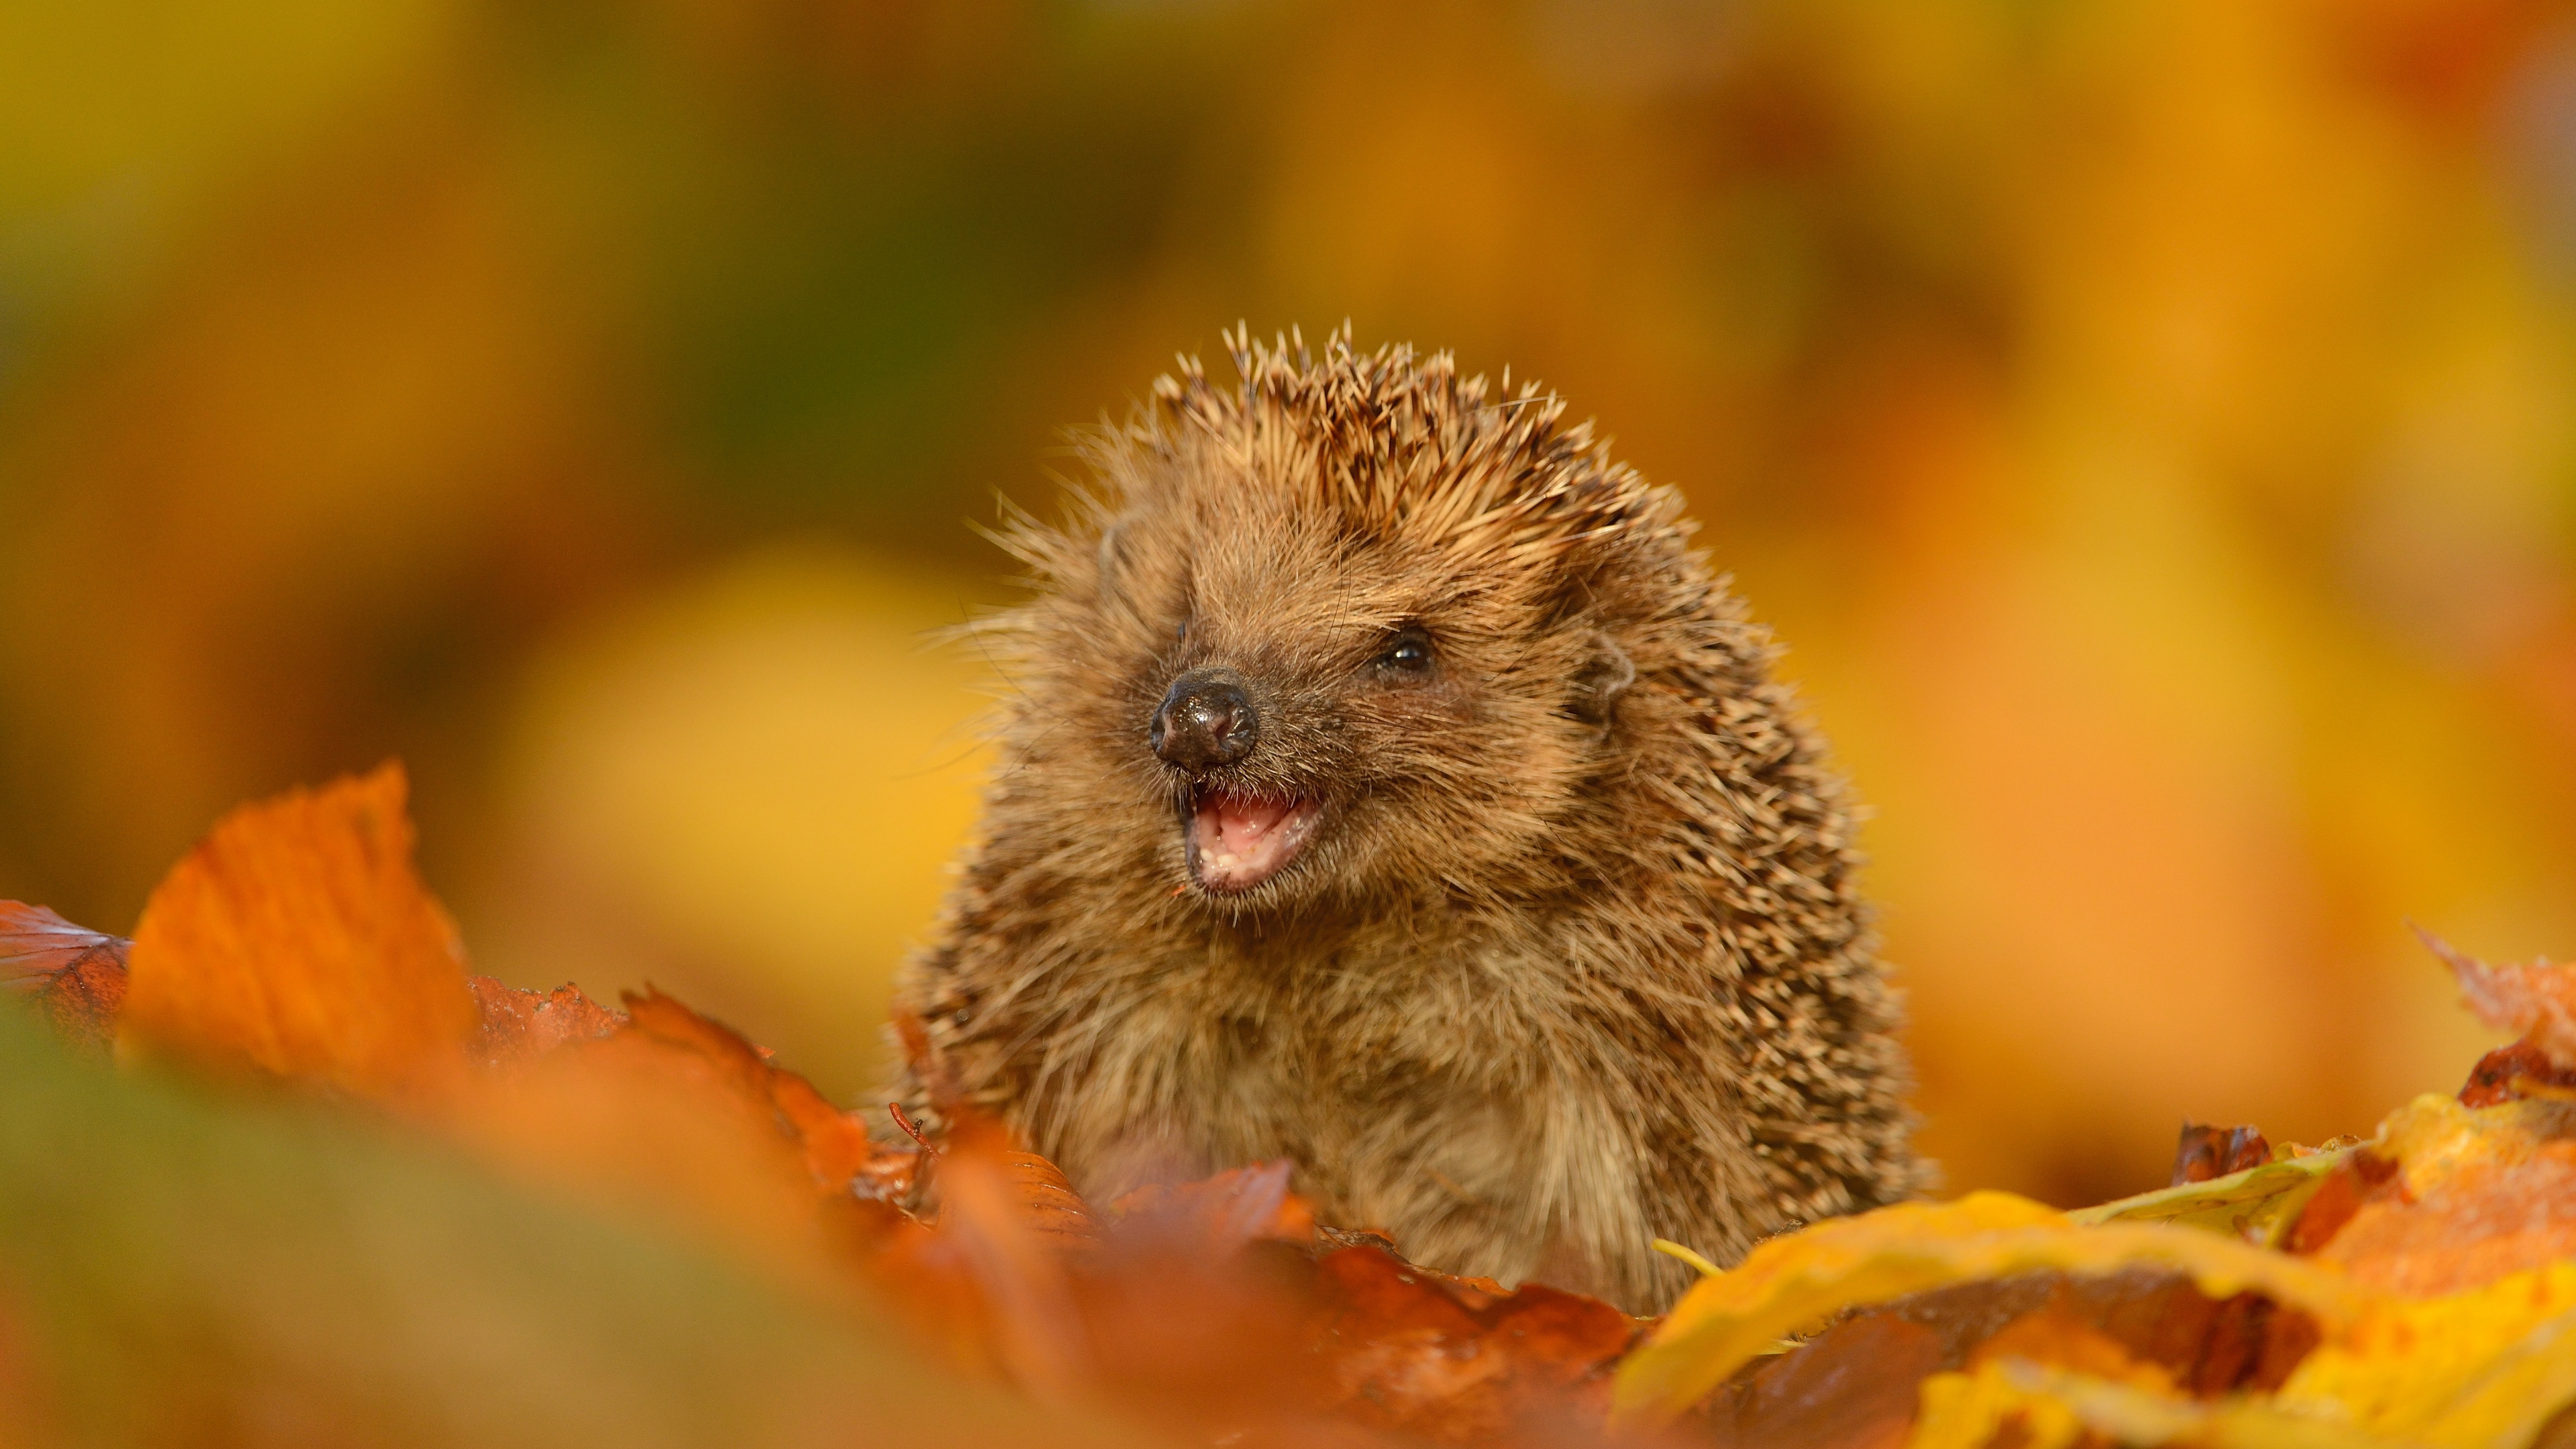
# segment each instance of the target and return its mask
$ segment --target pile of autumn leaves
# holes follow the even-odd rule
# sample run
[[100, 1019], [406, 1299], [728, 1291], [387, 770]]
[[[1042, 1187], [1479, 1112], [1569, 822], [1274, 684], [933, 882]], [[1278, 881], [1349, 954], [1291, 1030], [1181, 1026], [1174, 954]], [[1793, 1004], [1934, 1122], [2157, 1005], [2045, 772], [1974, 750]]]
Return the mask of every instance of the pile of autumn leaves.
[[607, 1009], [567, 987], [542, 995], [469, 974], [450, 921], [415, 875], [400, 772], [390, 769], [236, 811], [164, 879], [130, 942], [80, 929], [41, 909], [0, 902], [0, 979], [32, 996], [64, 1040], [140, 1071], [337, 1103], [344, 1113], [454, 1144], [501, 1176], [589, 1202], [642, 1205], [794, 1291], [901, 1321], [908, 1336], [955, 1371], [1051, 1405], [1191, 1441], [1260, 1444], [1688, 1442], [1937, 1449], [2105, 1444], [2525, 1446], [2575, 1428], [2576, 1296], [2576, 969], [2452, 962], [2476, 1011], [2527, 1035], [2480, 1064], [2466, 1091], [2401, 1107], [2370, 1141], [2274, 1151], [2246, 1130], [2185, 1142], [2199, 1181], [2073, 1214], [1995, 1192], [1888, 1209], [1774, 1238], [1652, 1323], [1572, 1293], [1449, 1277], [1409, 1265], [1380, 1234], [1316, 1223], [1278, 1163], [1098, 1205], [1084, 1202], [1052, 1165], [973, 1122], [936, 1147], [916, 1146], [835, 1105], [739, 1036], [656, 993]]

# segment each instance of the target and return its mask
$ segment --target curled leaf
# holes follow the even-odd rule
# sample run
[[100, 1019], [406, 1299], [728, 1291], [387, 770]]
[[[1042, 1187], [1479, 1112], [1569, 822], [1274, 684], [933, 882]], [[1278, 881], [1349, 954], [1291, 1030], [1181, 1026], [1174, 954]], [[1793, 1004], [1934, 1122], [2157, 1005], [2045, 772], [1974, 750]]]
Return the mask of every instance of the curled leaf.
[[2309, 1417], [2249, 1399], [2199, 1403], [2142, 1386], [2024, 1359], [2000, 1358], [1983, 1363], [1970, 1372], [1937, 1374], [1923, 1381], [1921, 1413], [1907, 1449], [1980, 1449], [2006, 1441], [2026, 1449], [2065, 1449], [2088, 1442], [2133, 1445], [2192, 1444], [2214, 1449], [2400, 1449], [2405, 1442], [2383, 1439], [2328, 1418]]
[[1078, 1303], [1068, 1250], [1094, 1247], [1100, 1235], [1089, 1210], [1052, 1162], [1013, 1146], [998, 1128], [985, 1119], [969, 1119], [938, 1158], [934, 1186], [940, 1207], [936, 1232], [900, 1236], [878, 1268], [924, 1329], [943, 1343], [954, 1360], [997, 1370], [1042, 1402], [1063, 1403], [1074, 1399], [1097, 1374], [1096, 1355]]
[[1840, 1322], [1811, 1343], [1771, 1358], [1732, 1380], [1713, 1397], [1702, 1420], [1715, 1449], [1778, 1449], [1782, 1446], [1884, 1446], [1899, 1443], [1916, 1420], [1919, 1381], [1943, 1367], [1945, 1345], [1936, 1330], [1889, 1312], [1874, 1312]]
[[1614, 1398], [1623, 1422], [1656, 1422], [1679, 1415], [1780, 1336], [1806, 1330], [1847, 1307], [1882, 1302], [1944, 1285], [2037, 1270], [2099, 1275], [2140, 1266], [2181, 1270], [2213, 1298], [2255, 1290], [2331, 1324], [2349, 1320], [2359, 1307], [2359, 1293], [2333, 1271], [2220, 1236], [2157, 1223], [2079, 1224], [2040, 1204], [2008, 1194], [1981, 1191], [1947, 1204], [1904, 1204], [1818, 1225], [1760, 1244], [1736, 1270], [1700, 1282], [1684, 1297], [1654, 1336], [1621, 1367]]
[[2536, 1097], [2562, 1099], [2576, 1098], [2576, 1066], [2565, 1066], [2553, 1061], [2540, 1047], [2525, 1038], [2491, 1050], [2477, 1062], [2457, 1095], [2464, 1106], [2482, 1107], [2516, 1099]]

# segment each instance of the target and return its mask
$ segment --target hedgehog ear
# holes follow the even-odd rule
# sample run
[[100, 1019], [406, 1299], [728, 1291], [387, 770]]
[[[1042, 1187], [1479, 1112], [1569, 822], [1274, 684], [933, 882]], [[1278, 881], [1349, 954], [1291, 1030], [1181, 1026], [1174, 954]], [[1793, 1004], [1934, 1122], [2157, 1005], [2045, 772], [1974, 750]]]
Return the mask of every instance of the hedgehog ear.
[[1611, 724], [1616, 700], [1635, 681], [1636, 669], [1626, 652], [1607, 634], [1596, 632], [1589, 637], [1590, 655], [1573, 678], [1568, 710], [1576, 718], [1606, 729]]

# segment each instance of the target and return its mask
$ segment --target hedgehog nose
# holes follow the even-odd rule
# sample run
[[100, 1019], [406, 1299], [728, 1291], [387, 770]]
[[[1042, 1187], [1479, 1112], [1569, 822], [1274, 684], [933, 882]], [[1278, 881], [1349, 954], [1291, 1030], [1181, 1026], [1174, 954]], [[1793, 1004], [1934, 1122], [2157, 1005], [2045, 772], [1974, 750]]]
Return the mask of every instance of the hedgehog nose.
[[1195, 775], [1245, 758], [1258, 740], [1259, 722], [1254, 708], [1231, 670], [1210, 668], [1188, 671], [1175, 680], [1151, 720], [1148, 742], [1159, 757]]

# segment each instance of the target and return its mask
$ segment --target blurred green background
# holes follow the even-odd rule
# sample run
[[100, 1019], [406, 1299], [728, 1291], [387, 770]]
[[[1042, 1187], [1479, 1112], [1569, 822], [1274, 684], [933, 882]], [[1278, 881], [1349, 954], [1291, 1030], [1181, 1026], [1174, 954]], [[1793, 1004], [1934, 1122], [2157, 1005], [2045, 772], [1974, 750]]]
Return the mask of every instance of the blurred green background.
[[485, 970], [604, 993], [648, 978], [743, 1027], [846, 1098], [878, 1071], [885, 974], [925, 924], [975, 803], [982, 666], [921, 636], [1008, 597], [1006, 561], [969, 532], [1000, 492], [1047, 510], [1062, 425], [1122, 412], [1177, 349], [1211, 352], [1228, 323], [1410, 341], [1556, 385], [1652, 477], [1684, 488], [1872, 804], [1873, 885], [1913, 1009], [1928, 1141], [1952, 1181], [2088, 1201], [2157, 1183], [2184, 1114], [2315, 1141], [2459, 1079], [2483, 1044], [2403, 918], [2494, 958], [2576, 950], [2576, 10], [2523, 0], [1530, 0], [1475, 5], [1179, 0], [449, 0], [46, 3], [0, 2], [0, 892], [125, 930], [163, 867], [232, 802], [399, 754], [411, 764], [427, 866]]

